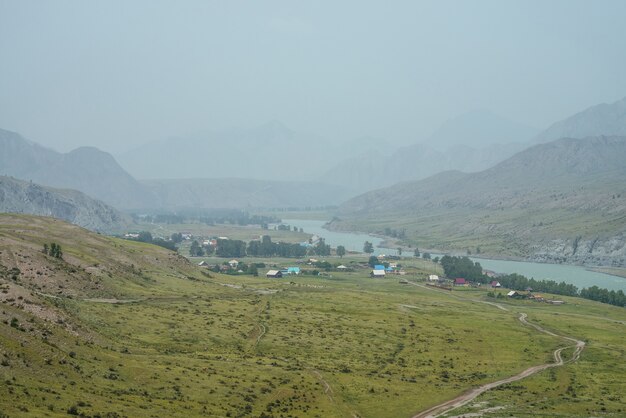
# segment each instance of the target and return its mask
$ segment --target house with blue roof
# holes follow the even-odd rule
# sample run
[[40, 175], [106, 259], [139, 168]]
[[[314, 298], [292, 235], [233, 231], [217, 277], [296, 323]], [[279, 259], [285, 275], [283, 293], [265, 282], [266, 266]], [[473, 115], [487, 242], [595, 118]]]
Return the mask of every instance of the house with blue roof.
[[385, 266], [383, 265], [375, 265], [373, 269], [374, 270], [383, 270], [383, 271], [385, 270]]
[[288, 267], [287, 272], [287, 274], [294, 275], [292, 274], [299, 275], [301, 271], [299, 267]]

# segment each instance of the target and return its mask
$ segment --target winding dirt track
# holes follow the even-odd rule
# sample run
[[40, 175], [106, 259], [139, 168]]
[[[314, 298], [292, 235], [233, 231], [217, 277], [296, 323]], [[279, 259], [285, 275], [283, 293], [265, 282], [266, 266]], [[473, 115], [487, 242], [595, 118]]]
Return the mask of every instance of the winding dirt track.
[[[412, 418], [431, 418], [436, 417], [444, 413], [465, 405], [483, 393], [499, 386], [520, 380], [549, 368], [562, 366], [565, 364], [578, 360], [585, 347], [585, 342], [571, 337], [556, 334], [543, 328], [538, 325], [528, 322], [526, 313], [520, 313], [519, 320], [522, 324], [529, 326], [540, 332], [569, 341], [574, 343], [574, 345], [569, 345], [558, 349], [553, 352], [554, 362], [535, 366], [529, 368], [516, 375], [500, 380], [483, 385], [477, 388], [471, 389], [460, 395], [448, 401], [432, 407], [413, 416]], [[575, 346], [575, 350], [570, 360], [564, 361], [561, 354], [563, 350], [567, 349]], [[502, 310], [509, 311], [504, 307], [496, 303], [476, 300], [472, 299], [465, 299], [476, 302], [489, 304]], [[421, 287], [427, 288], [411, 281], [411, 284]]]

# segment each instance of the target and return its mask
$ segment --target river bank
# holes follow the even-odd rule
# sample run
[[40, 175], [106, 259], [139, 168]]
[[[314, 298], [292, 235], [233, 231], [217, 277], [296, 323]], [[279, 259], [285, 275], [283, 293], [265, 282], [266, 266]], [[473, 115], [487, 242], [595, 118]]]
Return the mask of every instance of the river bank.
[[[599, 267], [602, 271], [596, 271], [591, 267], [569, 264], [553, 264], [501, 257], [488, 258], [483, 254], [476, 255], [472, 254], [470, 258], [475, 261], [479, 262], [484, 269], [506, 274], [516, 273], [539, 280], [553, 280], [558, 282], [562, 281], [573, 284], [580, 289], [596, 286], [610, 290], [621, 290], [626, 292], [626, 277], [609, 273], [614, 268], [606, 267]], [[334, 247], [341, 244], [349, 251], [362, 251], [364, 242], [369, 240], [374, 246], [374, 255], [386, 254], [391, 255], [398, 255], [397, 248], [382, 247], [385, 240], [381, 237], [362, 233], [354, 233], [325, 229], [326, 222], [317, 220], [304, 220], [300, 219], [294, 222], [306, 232], [324, 237], [327, 243]], [[419, 248], [420, 253], [430, 252], [433, 258], [447, 253], [433, 249]], [[414, 250], [407, 246], [401, 247], [403, 256], [410, 256]], [[284, 220], [285, 224], [292, 221]], [[466, 255], [458, 252], [457, 255]]]

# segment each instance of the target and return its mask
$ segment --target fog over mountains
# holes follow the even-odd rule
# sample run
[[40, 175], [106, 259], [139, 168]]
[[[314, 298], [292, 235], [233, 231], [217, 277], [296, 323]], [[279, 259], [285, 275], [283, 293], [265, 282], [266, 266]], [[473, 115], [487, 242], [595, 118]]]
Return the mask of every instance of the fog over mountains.
[[[582, 139], [564, 138], [547, 143], [533, 146], [484, 171], [466, 174], [459, 171], [444, 172], [420, 181], [403, 182], [391, 187], [370, 192], [349, 200], [339, 208], [343, 214], [430, 210], [455, 207], [500, 209], [521, 208], [532, 208], [536, 210], [548, 207], [566, 207], [578, 210], [598, 209], [610, 212], [626, 211], [626, 163], [626, 137], [602, 136]], [[617, 201], [612, 196], [625, 192]], [[553, 194], [558, 194], [559, 198], [555, 199]], [[621, 184], [620, 189], [613, 188]]]
[[267, 180], [285, 180], [308, 181], [317, 179], [320, 173], [326, 170], [343, 157], [344, 148], [327, 139], [293, 131], [278, 121], [272, 121], [258, 127], [250, 129], [234, 129], [227, 131], [202, 133], [152, 142], [118, 156], [120, 163], [138, 179], [187, 178], [251, 178]]
[[[82, 147], [64, 154], [43, 147], [13, 132], [0, 130], [0, 172], [21, 179], [49, 186], [78, 190], [117, 208], [128, 210], [149, 209], [174, 210], [182, 208], [233, 208], [264, 207], [271, 208], [298, 207], [320, 207], [339, 204], [355, 193], [344, 186], [323, 184], [318, 182], [296, 182], [294, 176], [283, 175], [286, 179], [282, 181], [272, 181], [235, 178], [217, 178], [138, 181], [120, 166], [111, 155], [92, 147]], [[168, 154], [162, 154], [162, 161], [169, 160], [169, 166], [183, 170], [188, 166], [194, 169], [211, 166], [211, 159], [206, 159], [203, 153], [189, 153], [197, 156], [198, 166], [171, 150]], [[224, 166], [237, 168], [250, 166], [233, 150], [240, 149], [231, 142], [231, 153], [225, 156]], [[306, 159], [310, 164], [295, 158], [291, 168], [306, 172], [316, 169], [315, 161]], [[277, 143], [292, 135], [275, 125], [269, 128], [276, 135], [268, 137]], [[281, 159], [269, 159], [261, 164], [275, 170], [286, 170], [281, 165]], [[166, 167], [146, 159], [146, 165], [152, 166], [164, 176], [170, 173]], [[33, 210], [25, 213], [41, 214], [41, 210]]]
[[118, 208], [144, 207], [153, 203], [153, 199], [141, 185], [119, 165], [111, 155], [92, 147], [84, 147], [78, 148], [68, 153], [60, 153], [41, 146], [24, 138], [16, 133], [0, 129], [0, 173], [54, 187], [79, 190], [94, 198], [101, 200]]
[[[538, 135], [535, 129], [507, 120], [487, 111], [471, 112], [447, 121], [426, 140], [402, 147], [393, 146], [378, 138], [368, 137], [337, 143], [310, 135], [298, 133], [275, 121], [253, 129], [206, 134], [151, 143], [122, 156], [126, 170], [109, 154], [92, 147], [82, 147], [67, 153], [60, 153], [41, 146], [10, 131], [0, 130], [0, 173], [48, 186], [75, 189], [120, 209], [159, 208], [169, 210], [192, 207], [211, 208], [255, 207], [318, 207], [338, 204], [363, 191], [407, 181], [426, 178], [434, 174], [451, 170], [459, 172], [480, 172], [495, 165], [492, 173], [501, 179], [509, 178], [498, 163], [537, 142], [546, 140], [565, 132], [572, 138], [603, 135], [616, 135], [625, 131], [626, 103], [626, 99], [611, 104], [594, 106], [555, 124]], [[533, 176], [540, 171], [528, 165], [526, 179], [534, 178], [535, 186], [549, 183], [556, 173], [551, 171], [539, 177]], [[512, 187], [525, 170], [520, 170], [508, 185], [503, 179], [502, 187]], [[478, 177], [468, 177], [467, 191]], [[384, 198], [384, 205], [390, 205], [396, 198]], [[446, 174], [429, 180], [437, 182], [450, 175]], [[553, 170], [559, 165], [546, 162], [546, 166]], [[595, 150], [581, 147], [583, 153]]]
[[626, 136], [626, 97], [611, 104], [602, 103], [588, 108], [561, 121], [555, 123], [539, 134], [534, 140], [536, 142], [545, 142], [565, 137], [572, 138], [582, 138], [600, 135], [607, 135]]

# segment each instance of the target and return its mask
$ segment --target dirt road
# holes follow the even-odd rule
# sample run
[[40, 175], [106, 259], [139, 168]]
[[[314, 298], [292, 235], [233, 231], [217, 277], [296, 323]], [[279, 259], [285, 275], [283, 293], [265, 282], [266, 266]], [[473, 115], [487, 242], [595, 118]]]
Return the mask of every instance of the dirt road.
[[[553, 352], [554, 362], [534, 366], [527, 369], [516, 375], [483, 385], [477, 388], [471, 389], [460, 395], [448, 401], [432, 407], [413, 416], [412, 418], [427, 418], [436, 417], [444, 413], [465, 405], [483, 393], [499, 386], [520, 380], [549, 368], [562, 366], [565, 364], [578, 360], [585, 347], [585, 342], [571, 337], [556, 334], [556, 333], [546, 330], [538, 325], [528, 322], [526, 313], [520, 313], [519, 320], [522, 324], [533, 328], [540, 332], [575, 343], [573, 345], [569, 345], [558, 349]], [[570, 359], [565, 362], [562, 357], [562, 351], [575, 346], [575, 350]], [[509, 311], [501, 305], [495, 303], [476, 300], [472, 300], [476, 302], [485, 303], [506, 311]], [[425, 287], [416, 283], [410, 282], [416, 286]]]

